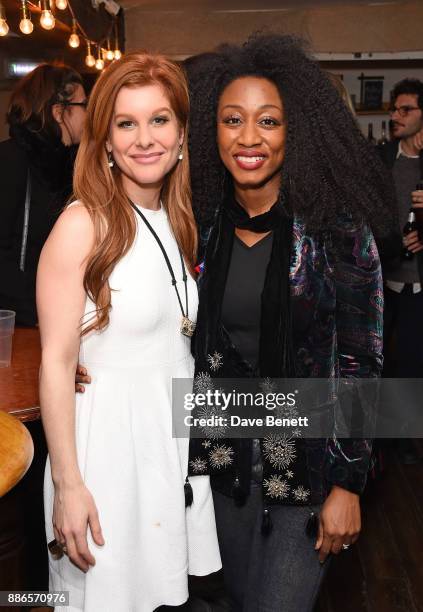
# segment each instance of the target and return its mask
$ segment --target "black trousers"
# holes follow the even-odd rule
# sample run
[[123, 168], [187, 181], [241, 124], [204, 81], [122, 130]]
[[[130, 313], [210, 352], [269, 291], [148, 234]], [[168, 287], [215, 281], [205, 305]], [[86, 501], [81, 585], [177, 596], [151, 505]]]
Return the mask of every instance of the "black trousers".
[[[384, 330], [384, 362], [383, 377], [388, 378], [423, 378], [423, 291], [414, 294], [412, 284], [406, 284], [400, 294], [385, 286]], [[402, 438], [397, 440], [398, 450], [405, 460], [406, 455], [411, 453], [413, 463], [417, 459], [412, 439]], [[398, 388], [398, 397], [393, 397], [399, 407], [403, 401], [402, 391]], [[390, 401], [394, 400], [391, 396]]]
[[[270, 510], [273, 526], [271, 533], [265, 536], [261, 533], [263, 513], [263, 504], [261, 487], [252, 484], [250, 494], [245, 504], [240, 507], [235, 505], [232, 499], [213, 490], [213, 495], [217, 528], [226, 588], [233, 602], [232, 612], [312, 612], [318, 594], [320, 585], [328, 567], [329, 559], [322, 566], [318, 559], [318, 554], [314, 549], [315, 539], [310, 539], [304, 531], [310, 514], [310, 507], [273, 505]], [[318, 512], [321, 508], [313, 506], [313, 511]]]
[[418, 378], [423, 377], [423, 291], [413, 294], [412, 285], [406, 285], [401, 293], [397, 293], [386, 287], [385, 288], [384, 331], [385, 362], [384, 369], [384, 376], [396, 378]]

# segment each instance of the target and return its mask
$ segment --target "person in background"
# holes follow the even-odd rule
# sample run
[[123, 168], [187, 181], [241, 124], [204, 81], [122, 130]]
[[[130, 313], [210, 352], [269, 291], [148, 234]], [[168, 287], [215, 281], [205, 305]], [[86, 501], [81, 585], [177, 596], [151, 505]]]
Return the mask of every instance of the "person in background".
[[356, 116], [356, 112], [350, 95], [347, 89], [343, 80], [339, 75], [330, 72], [326, 72], [329, 79], [333, 85], [340, 95], [347, 107], [350, 111], [354, 118]]
[[[388, 377], [409, 378], [421, 378], [423, 374], [423, 290], [423, 245], [417, 233], [413, 232], [404, 238], [404, 244], [414, 256], [409, 259], [398, 258], [385, 267], [384, 274], [385, 288], [385, 327], [384, 334], [386, 353], [384, 375]], [[392, 172], [399, 208], [400, 226], [405, 227], [410, 207], [423, 204], [423, 191], [416, 191], [416, 185], [423, 177], [423, 144], [422, 140], [423, 118], [423, 82], [416, 79], [404, 79], [396, 84], [391, 95], [391, 115], [393, 140], [379, 148], [381, 159]], [[404, 464], [412, 464], [420, 461], [412, 440], [400, 440], [398, 445], [399, 455]]]
[[[15, 310], [17, 325], [35, 326], [37, 322], [35, 302], [35, 282], [37, 266], [41, 250], [72, 189], [73, 165], [85, 118], [86, 96], [80, 75], [70, 67], [60, 64], [42, 64], [19, 81], [11, 97], [7, 117], [10, 128], [10, 139], [0, 142], [0, 179], [2, 186], [0, 212], [0, 308]], [[25, 590], [48, 590], [48, 567], [45, 543], [42, 483], [47, 452], [45, 439], [40, 420], [26, 423], [34, 443], [34, 459], [28, 472], [11, 493], [16, 507], [13, 519], [19, 526], [18, 531], [23, 534], [21, 551], [22, 581], [18, 588]], [[7, 515], [2, 506], [0, 510], [0, 518], [7, 523]], [[2, 530], [7, 533], [7, 526]]]
[[11, 97], [7, 117], [10, 128], [10, 139], [0, 143], [0, 177], [2, 188], [0, 215], [0, 308], [15, 310], [17, 324], [31, 326], [37, 325], [35, 301], [35, 277], [41, 250], [72, 189], [73, 166], [85, 119], [87, 101], [81, 77], [73, 68], [58, 64], [42, 64], [27, 75], [18, 83]]

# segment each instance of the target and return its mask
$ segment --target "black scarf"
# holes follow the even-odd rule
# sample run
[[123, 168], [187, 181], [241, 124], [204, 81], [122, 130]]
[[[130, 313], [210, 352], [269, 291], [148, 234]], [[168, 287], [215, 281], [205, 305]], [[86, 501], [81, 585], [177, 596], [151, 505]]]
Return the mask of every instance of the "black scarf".
[[78, 145], [71, 145], [67, 146], [63, 144], [60, 137], [52, 132], [48, 133], [33, 126], [30, 121], [23, 124], [15, 123], [10, 126], [10, 136], [22, 150], [26, 153], [31, 170], [35, 172], [37, 176], [51, 193], [58, 194], [58, 200], [66, 200], [72, 191], [73, 170], [76, 156], [78, 149]]
[[253, 375], [252, 371], [237, 352], [221, 322], [221, 310], [233, 245], [235, 228], [245, 229], [259, 233], [273, 230], [273, 245], [262, 294], [261, 325], [258, 372], [253, 373], [262, 377], [278, 377], [282, 378], [294, 376], [292, 352], [290, 300], [289, 295], [289, 273], [292, 236], [292, 219], [287, 213], [283, 202], [280, 198], [268, 212], [251, 218], [232, 196], [226, 202], [219, 213], [207, 245], [205, 261], [205, 276], [200, 285], [200, 302], [197, 327], [193, 344], [193, 350], [196, 361], [196, 373], [207, 370], [208, 356], [216, 351], [224, 355], [223, 367], [218, 376], [228, 378]]
[[[200, 282], [200, 299], [196, 331], [193, 340], [193, 352], [195, 359], [195, 390], [204, 375], [214, 378], [286, 378], [295, 377], [292, 336], [289, 275], [293, 230], [293, 221], [282, 201], [278, 201], [267, 213], [251, 218], [234, 199], [229, 199], [219, 212], [209, 238], [206, 250], [204, 275]], [[258, 232], [273, 231], [273, 244], [261, 299], [261, 309], [259, 363], [256, 371], [244, 360], [233, 344], [221, 321], [222, 305], [236, 227]], [[201, 470], [211, 474], [213, 487], [233, 497], [237, 503], [243, 503], [250, 489], [252, 439], [220, 439], [215, 443], [232, 449], [233, 459], [230, 465], [216, 466], [210, 458], [210, 451], [214, 448], [213, 443], [199, 439], [192, 439], [190, 445], [189, 475], [194, 475]], [[303, 446], [298, 439], [296, 443], [298, 484], [304, 482], [306, 462]], [[268, 478], [275, 474], [275, 468], [263, 460], [263, 479]], [[221, 364], [216, 372], [210, 365], [210, 359], [216, 352], [221, 356]], [[266, 504], [279, 503], [264, 492]]]

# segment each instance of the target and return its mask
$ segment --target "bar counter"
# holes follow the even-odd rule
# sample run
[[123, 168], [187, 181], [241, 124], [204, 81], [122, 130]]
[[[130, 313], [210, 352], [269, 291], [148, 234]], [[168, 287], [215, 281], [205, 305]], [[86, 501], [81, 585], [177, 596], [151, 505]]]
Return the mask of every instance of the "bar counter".
[[[0, 410], [7, 412], [22, 421], [30, 433], [34, 444], [34, 457], [31, 467], [19, 483], [10, 491], [0, 499], [0, 590], [48, 590], [47, 550], [44, 529], [43, 490], [43, 477], [47, 450], [40, 418], [38, 387], [38, 375], [41, 356], [39, 330], [36, 328], [17, 328], [14, 332], [11, 367], [0, 368]], [[18, 608], [1, 607], [6, 612], [12, 612]]]
[[40, 419], [38, 388], [38, 374], [41, 354], [39, 328], [21, 328], [17, 327], [13, 338], [12, 361], [11, 366], [6, 368], [0, 368], [0, 409], [15, 416], [24, 422]]

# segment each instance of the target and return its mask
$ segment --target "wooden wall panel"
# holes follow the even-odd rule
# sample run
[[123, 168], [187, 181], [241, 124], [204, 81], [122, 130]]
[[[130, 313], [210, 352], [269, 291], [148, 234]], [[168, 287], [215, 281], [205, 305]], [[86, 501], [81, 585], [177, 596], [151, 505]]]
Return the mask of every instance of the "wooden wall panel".
[[127, 51], [142, 48], [157, 50], [174, 55], [189, 55], [212, 49], [218, 44], [226, 41], [241, 42], [253, 31], [269, 27], [275, 31], [299, 34], [311, 41], [313, 49], [317, 52], [330, 52], [334, 53], [423, 50], [422, 26], [423, 20], [423, 2], [411, 0], [394, 5], [326, 7], [298, 10], [262, 12], [258, 11], [239, 13], [184, 10], [166, 11], [147, 11], [138, 6], [125, 10]]

